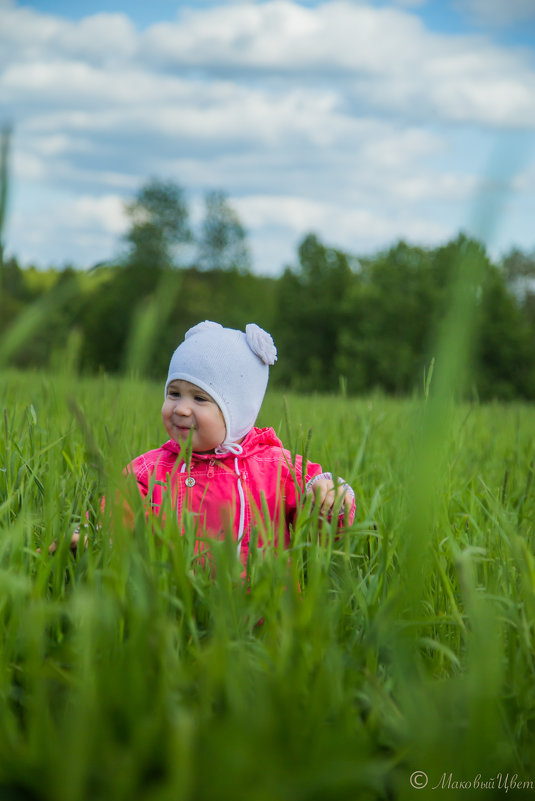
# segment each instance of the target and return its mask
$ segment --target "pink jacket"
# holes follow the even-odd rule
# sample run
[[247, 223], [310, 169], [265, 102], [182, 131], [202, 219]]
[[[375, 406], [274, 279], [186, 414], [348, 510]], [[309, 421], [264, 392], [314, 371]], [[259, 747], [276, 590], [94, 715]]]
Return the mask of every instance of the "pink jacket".
[[[300, 496], [311, 480], [323, 472], [319, 464], [308, 462], [303, 476], [302, 457], [297, 455], [293, 466], [290, 452], [286, 450], [272, 428], [253, 428], [242, 442], [242, 454], [236, 455], [193, 454], [189, 471], [176, 441], [169, 440], [159, 448], [140, 455], [132, 461], [127, 470], [135, 474], [140, 493], [150, 500], [151, 509], [159, 515], [164, 492], [172, 492], [172, 506], [177, 509], [179, 524], [182, 510], [186, 509], [194, 514], [199, 535], [207, 534], [221, 538], [230, 525], [237, 544], [237, 552], [245, 564], [249, 548], [252, 524], [257, 526], [258, 546], [262, 546], [263, 508], [267, 509], [275, 531], [284, 530], [285, 545], [289, 545], [290, 525], [294, 519]], [[348, 521], [353, 521], [356, 506], [354, 502]]]

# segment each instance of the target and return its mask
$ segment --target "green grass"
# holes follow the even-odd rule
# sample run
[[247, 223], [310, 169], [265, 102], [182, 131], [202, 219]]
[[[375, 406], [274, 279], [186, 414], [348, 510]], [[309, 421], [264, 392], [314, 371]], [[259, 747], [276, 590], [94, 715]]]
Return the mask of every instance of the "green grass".
[[[55, 374], [2, 372], [0, 387], [0, 795], [1, 799], [191, 801], [246, 798], [251, 801], [422, 798], [408, 781], [414, 770], [426, 771], [430, 788], [452, 773], [452, 781], [492, 780], [499, 773], [535, 782], [533, 739], [535, 727], [535, 594], [534, 407], [519, 405], [452, 404], [442, 400], [282, 396], [268, 393], [258, 424], [274, 426], [286, 444], [352, 481], [359, 501], [356, 522], [338, 541], [330, 530], [320, 539], [314, 513], [306, 506], [296, 525], [293, 547], [287, 556], [270, 551], [252, 560], [247, 587], [225, 542], [214, 549], [214, 574], [194, 560], [192, 531], [178, 539], [171, 520], [162, 528], [147, 524], [134, 491], [135, 532], [124, 529], [120, 515], [109, 503], [100, 529], [97, 524], [101, 496], [130, 491], [120, 471], [131, 458], [166, 439], [159, 417], [163, 388], [136, 379], [78, 378], [67, 371]], [[89, 548], [73, 557], [69, 550], [70, 534], [89, 510]], [[450, 787], [434, 789], [432, 798], [466, 795]], [[478, 790], [478, 797], [494, 797], [505, 789]], [[50, 557], [47, 548], [56, 539], [60, 548]]]

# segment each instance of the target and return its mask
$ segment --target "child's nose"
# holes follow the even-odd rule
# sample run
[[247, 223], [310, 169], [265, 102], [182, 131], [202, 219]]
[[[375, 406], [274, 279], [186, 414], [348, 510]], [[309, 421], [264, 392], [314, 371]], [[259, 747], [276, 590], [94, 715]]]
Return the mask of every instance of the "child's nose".
[[191, 412], [190, 405], [186, 399], [182, 398], [176, 400], [174, 411], [178, 414], [182, 416], [189, 416]]

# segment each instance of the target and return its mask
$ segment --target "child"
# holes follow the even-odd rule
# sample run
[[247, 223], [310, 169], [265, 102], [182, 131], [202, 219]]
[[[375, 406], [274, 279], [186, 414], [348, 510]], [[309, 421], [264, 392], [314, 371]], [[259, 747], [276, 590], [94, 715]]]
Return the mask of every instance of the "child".
[[[331, 474], [323, 472], [320, 465], [309, 462], [302, 464], [302, 457], [297, 456], [294, 463], [272, 428], [254, 428], [267, 385], [269, 369], [278, 356], [271, 336], [255, 324], [247, 324], [245, 332], [224, 327], [215, 322], [205, 321], [191, 328], [171, 358], [162, 410], [162, 420], [170, 439], [161, 447], [136, 457], [126, 470], [135, 475], [140, 492], [148, 501], [155, 514], [159, 513], [165, 493], [170, 493], [180, 521], [182, 509], [194, 513], [198, 534], [223, 537], [229, 527], [236, 542], [238, 556], [246, 563], [252, 528], [255, 524], [259, 532], [272, 522], [276, 532], [283, 530], [285, 543], [289, 544], [290, 530], [302, 493], [313, 493], [322, 515], [328, 517], [336, 502], [340, 504], [339, 524], [353, 521], [355, 508], [354, 491], [340, 479], [335, 483]], [[264, 509], [269, 514], [269, 521], [264, 520]], [[262, 545], [260, 533], [257, 544]], [[191, 447], [191, 458], [186, 457]]]

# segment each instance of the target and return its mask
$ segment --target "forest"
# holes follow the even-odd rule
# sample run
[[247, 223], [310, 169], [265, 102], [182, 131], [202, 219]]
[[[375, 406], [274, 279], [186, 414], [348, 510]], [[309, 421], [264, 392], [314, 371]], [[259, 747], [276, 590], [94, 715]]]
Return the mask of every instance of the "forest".
[[[42, 269], [32, 266], [21, 267], [15, 256], [0, 258], [0, 364], [23, 368], [58, 367], [68, 358], [82, 373], [121, 373], [136, 368], [149, 378], [162, 378], [171, 353], [190, 326], [205, 318], [240, 328], [252, 320], [272, 333], [280, 354], [270, 380], [277, 387], [306, 392], [362, 394], [377, 391], [398, 397], [419, 390], [435, 355], [435, 346], [456, 280], [466, 270], [470, 271], [476, 311], [468, 393], [482, 400], [535, 399], [535, 251], [528, 253], [514, 248], [494, 264], [482, 243], [461, 232], [455, 239], [437, 247], [427, 248], [401, 241], [376, 254], [356, 255], [325, 243], [312, 231], [304, 236], [298, 247], [295, 260], [277, 277], [261, 276], [252, 271], [246, 232], [223, 191], [207, 192], [204, 217], [196, 231], [192, 230], [186, 194], [174, 181], [149, 180], [127, 206], [129, 221], [122, 256], [83, 271], [72, 266]], [[142, 333], [148, 324], [157, 329], [148, 347]]]

